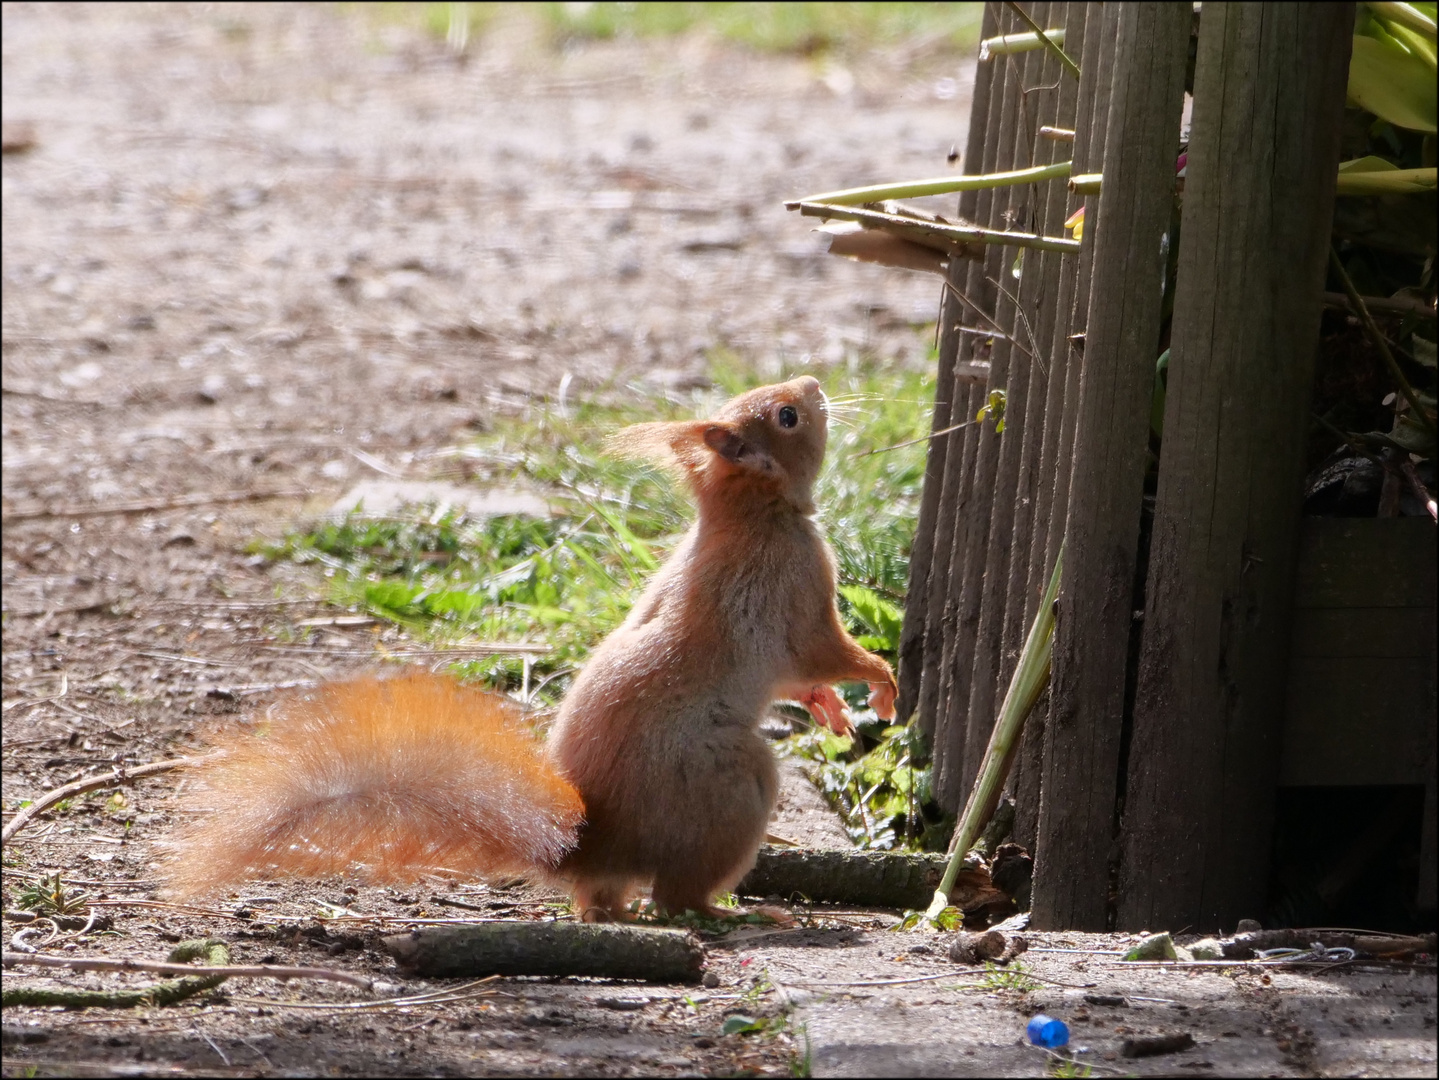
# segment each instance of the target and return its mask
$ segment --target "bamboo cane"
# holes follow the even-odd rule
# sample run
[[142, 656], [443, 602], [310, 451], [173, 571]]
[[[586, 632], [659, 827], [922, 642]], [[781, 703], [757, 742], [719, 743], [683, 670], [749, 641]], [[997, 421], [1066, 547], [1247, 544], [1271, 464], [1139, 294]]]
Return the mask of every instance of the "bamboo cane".
[[1024, 723], [1049, 682], [1054, 624], [1054, 605], [1061, 578], [1064, 547], [1061, 543], [1049, 584], [1032, 625], [964, 811], [955, 829], [949, 848], [950, 861], [924, 917], [934, 921], [946, 908], [965, 855], [978, 837], [992, 814], [1017, 748]]

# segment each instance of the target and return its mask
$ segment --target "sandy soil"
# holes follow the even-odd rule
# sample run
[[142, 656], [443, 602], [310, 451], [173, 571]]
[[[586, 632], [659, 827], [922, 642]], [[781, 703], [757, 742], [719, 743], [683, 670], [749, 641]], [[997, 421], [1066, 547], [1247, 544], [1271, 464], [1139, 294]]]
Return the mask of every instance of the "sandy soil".
[[[263, 705], [286, 687], [359, 670], [387, 651], [431, 658], [392, 629], [337, 623], [312, 573], [251, 557], [247, 542], [310, 519], [362, 478], [464, 479], [451, 449], [503, 409], [560, 393], [676, 393], [701, 383], [717, 350], [776, 373], [871, 354], [895, 363], [921, 363], [938, 291], [932, 279], [835, 261], [780, 201], [816, 190], [943, 172], [969, 111], [964, 62], [933, 41], [837, 62], [755, 55], [703, 39], [552, 47], [524, 23], [498, 25], [461, 57], [424, 32], [324, 5], [4, 5], [3, 44], [6, 138], [30, 125], [35, 145], [3, 157], [4, 792], [6, 807], [112, 763], [140, 763], [193, 748], [207, 725]], [[114, 1014], [7, 1008], [4, 1074], [580, 1075], [732, 1073], [1044, 1074], [1049, 1061], [1021, 1043], [1024, 1018], [1041, 1007], [1065, 1015], [1102, 1067], [1128, 1029], [1191, 1029], [1200, 1046], [1179, 1056], [1106, 1066], [1136, 1074], [1435, 1074], [1433, 974], [1266, 974], [1239, 967], [1195, 975], [1114, 969], [1106, 937], [1031, 934], [1034, 988], [1004, 988], [952, 969], [940, 939], [884, 933], [892, 913], [822, 912], [790, 931], [742, 930], [710, 948], [708, 985], [701, 989], [510, 979], [465, 1002], [364, 1012], [302, 1008], [364, 999], [333, 984], [248, 982], [195, 1004]], [[173, 774], [47, 817], [6, 848], [6, 905], [38, 875], [56, 870], [103, 902], [110, 933], [68, 934], [44, 952], [158, 959], [181, 938], [224, 936], [238, 962], [315, 963], [397, 980], [377, 934], [418, 917], [454, 917], [454, 900], [510, 918], [547, 912], [543, 894], [481, 886], [354, 890], [341, 881], [267, 888], [204, 911], [157, 904], [151, 860], [178, 812]], [[844, 842], [816, 794], [791, 772], [777, 832], [815, 844]], [[99, 988], [150, 981], [147, 976], [25, 974], [25, 983]], [[720, 1035], [726, 1014], [790, 1018], [778, 1035]], [[1129, 995], [1125, 1008], [1086, 1006], [1084, 992]], [[319, 925], [327, 903], [356, 916]]]

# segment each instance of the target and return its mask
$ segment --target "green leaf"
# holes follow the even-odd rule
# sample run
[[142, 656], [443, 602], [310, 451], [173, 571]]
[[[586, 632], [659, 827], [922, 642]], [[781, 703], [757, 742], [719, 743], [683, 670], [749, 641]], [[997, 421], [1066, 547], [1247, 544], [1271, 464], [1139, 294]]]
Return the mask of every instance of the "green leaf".
[[1162, 438], [1167, 386], [1167, 373], [1170, 357], [1170, 350], [1166, 349], [1157, 360], [1151, 404], [1151, 428], [1154, 434]]
[[872, 590], [862, 585], [847, 584], [839, 586], [838, 591], [848, 602], [854, 615], [885, 644], [875, 651], [893, 651], [897, 649], [902, 625], [902, 612], [898, 607], [881, 597]]
[[1338, 172], [1342, 175], [1348, 173], [1364, 173], [1394, 171], [1398, 171], [1398, 166], [1383, 158], [1373, 155], [1369, 155], [1364, 157], [1343, 162], [1338, 167]]
[[1363, 108], [1397, 126], [1434, 134], [1439, 113], [1434, 73], [1422, 59], [1409, 51], [1371, 20], [1366, 33], [1354, 35], [1347, 95]]
[[752, 1017], [741, 1014], [734, 1014], [725, 1019], [722, 1028], [722, 1035], [745, 1034], [762, 1030], [763, 1025]]

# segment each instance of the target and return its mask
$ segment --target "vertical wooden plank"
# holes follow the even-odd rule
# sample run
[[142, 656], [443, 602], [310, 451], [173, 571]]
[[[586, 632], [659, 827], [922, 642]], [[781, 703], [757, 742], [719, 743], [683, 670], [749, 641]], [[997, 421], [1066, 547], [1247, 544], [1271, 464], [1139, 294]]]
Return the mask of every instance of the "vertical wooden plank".
[[[952, 626], [946, 636], [940, 713], [951, 730], [948, 741], [956, 753], [936, 763], [937, 788], [948, 805], [963, 805], [988, 737], [988, 727], [981, 733], [968, 707], [982, 610], [987, 543], [994, 504], [994, 476], [998, 458], [998, 436], [991, 422], [966, 429], [964, 469], [969, 482], [956, 505], [955, 539], [950, 590], [954, 602]], [[1029, 162], [1030, 140], [1022, 134], [1027, 126], [1021, 115], [1023, 90], [1037, 85], [1044, 56], [1036, 50], [1019, 55], [999, 58], [1007, 67], [998, 169], [1018, 169]], [[1014, 250], [990, 245], [984, 263], [971, 271], [968, 296], [987, 307], [985, 314], [1003, 326], [1013, 322], [1013, 302], [995, 287], [1011, 266]], [[991, 348], [987, 384], [973, 388], [966, 414], [972, 418], [992, 390], [1006, 389], [1010, 375], [1010, 342], [997, 338]], [[991, 203], [988, 228], [1004, 228], [1009, 220], [1025, 218], [1029, 186], [998, 188]], [[1042, 24], [1047, 20], [1049, 4], [1034, 4], [1029, 14]]]
[[[937, 775], [948, 755], [948, 731], [940, 731], [939, 706], [944, 678], [943, 663], [953, 606], [950, 600], [956, 508], [969, 477], [964, 467], [970, 429], [959, 430], [948, 437], [939, 505], [936, 512], [934, 548], [925, 623], [919, 695], [916, 707], [922, 729], [931, 736]], [[986, 75], [987, 110], [972, 112], [970, 153], [965, 162], [965, 173], [993, 172], [999, 158], [1002, 106], [1007, 68], [990, 63]], [[941, 326], [941, 362], [954, 369], [955, 364], [968, 360], [972, 342], [956, 331], [970, 317], [967, 306], [959, 301], [958, 291], [967, 291], [972, 265], [969, 260], [952, 260], [947, 279], [954, 288], [945, 288], [947, 302], [955, 305]], [[987, 217], [991, 191], [962, 192], [959, 202], [959, 217], [975, 222]], [[997, 1], [985, 4], [984, 34], [994, 37], [1015, 18]], [[971, 398], [972, 386], [956, 379], [952, 383], [950, 416], [963, 416]]]
[[[951, 446], [958, 442], [958, 433], [930, 438], [920, 507], [910, 562], [910, 576], [898, 658], [899, 662], [897, 714], [902, 723], [914, 713], [919, 703], [927, 635], [938, 634], [938, 626], [929, 627], [929, 599], [936, 591], [942, 598], [948, 579], [948, 543], [938, 543], [937, 531], [953, 512], [953, 491], [947, 506], [943, 500], [946, 457]], [[944, 288], [940, 304], [940, 339], [932, 433], [949, 428], [955, 391], [954, 368], [961, 336], [952, 329], [962, 322], [962, 306], [950, 289]], [[987, 121], [994, 64], [977, 65], [963, 168], [984, 160], [985, 140], [992, 135]], [[985, 7], [981, 30], [983, 38], [997, 33], [997, 7], [990, 3]], [[961, 280], [965, 272], [963, 260], [952, 260], [947, 273], [952, 280]], [[921, 728], [932, 735], [933, 713], [919, 715]], [[965, 198], [961, 196], [960, 216], [964, 216]], [[942, 530], [946, 541], [950, 534], [947, 523]], [[940, 551], [945, 558], [934, 557]]]
[[[1099, 196], [1085, 196], [1087, 242], [1082, 247], [1070, 318], [1070, 326], [1065, 337], [1067, 367], [1064, 390], [1064, 406], [1060, 411], [1052, 514], [1055, 523], [1046, 541], [1046, 571], [1043, 580], [1046, 586], [1064, 536], [1068, 515], [1076, 421], [1079, 413], [1080, 387], [1084, 364], [1084, 335], [1088, 323], [1095, 252], [1093, 240], [1100, 209]], [[1117, 61], [1120, 4], [1106, 4], [1094, 18], [1100, 23], [1098, 47], [1099, 65], [1088, 138], [1083, 146], [1076, 142], [1077, 165], [1088, 172], [1101, 172], [1106, 151], [1113, 82], [1109, 77]]]
[[[1063, 532], [1063, 515], [1053, 516], [1058, 442], [1067, 372], [1072, 361], [1069, 337], [1074, 325], [1074, 300], [1078, 279], [1080, 255], [1057, 258], [1055, 291], [1042, 308], [1049, 328], [1038, 333], [1048, 362], [1038, 455], [1033, 467], [1033, 527], [1027, 541], [1016, 526], [1016, 544], [1028, 542], [1027, 579], [1022, 586], [1022, 636], [1032, 622], [1053, 564], [1046, 564], [1050, 529]], [[1075, 129], [1075, 142], [1065, 150], [1072, 152], [1076, 172], [1087, 172], [1096, 89], [1101, 80], [1107, 85], [1110, 68], [1101, 61], [1100, 39], [1104, 24], [1102, 12], [1095, 4], [1069, 4], [1065, 49], [1083, 71], [1080, 83], [1061, 97], [1061, 125]], [[1014, 840], [1032, 851], [1037, 827], [1043, 734], [1048, 705], [1042, 705], [1028, 719], [1009, 786], [1015, 805]], [[1059, 208], [1051, 214], [1045, 232], [1058, 236], [1063, 222], [1083, 201], [1056, 184]]]
[[1065, 575], [1058, 602], [1049, 723], [1038, 834], [1033, 916], [1037, 928], [1105, 929], [1119, 756], [1148, 424], [1147, 410], [1159, 337], [1163, 264], [1160, 242], [1170, 220], [1191, 14], [1189, 5], [1144, 2], [1121, 4], [1098, 221], [1094, 222], [1094, 266], [1076, 432]]
[[[1070, 278], [1077, 271], [1078, 255], [1055, 252], [1030, 252], [1019, 292], [1020, 310], [1029, 320], [1016, 329], [1035, 356], [1026, 358], [1030, 376], [1022, 419], [1017, 432], [1022, 442], [1011, 495], [1014, 506], [1013, 534], [997, 692], [1003, 696], [1044, 586], [1030, 596], [1031, 562], [1035, 541], [1047, 533], [1050, 486], [1042, 470], [1044, 438], [1050, 402], [1050, 380], [1058, 373], [1062, 384], [1062, 359], [1056, 359], [1053, 332], [1063, 302], [1061, 276], [1068, 269]], [[1043, 235], [1061, 236], [1071, 198], [1064, 183], [1049, 182], [1041, 193], [1036, 228]], [[1066, 74], [1058, 80], [1051, 125], [1072, 130], [1076, 125], [1079, 82]], [[1078, 64], [1082, 63], [1087, 4], [1062, 4], [1068, 54]], [[1044, 164], [1071, 159], [1076, 146], [1040, 137], [1035, 144], [1035, 164]], [[1051, 12], [1051, 24], [1059, 23], [1058, 13]], [[1042, 558], [1043, 539], [1037, 546]]]
[[1185, 925], [1214, 931], [1262, 909], [1267, 882], [1282, 719], [1304, 450], [1352, 30], [1353, 4], [1205, 4], [1199, 49], [1162, 457], [1128, 777], [1118, 915], [1120, 928]]
[[[965, 729], [953, 706], [955, 674], [961, 658], [968, 659], [972, 646], [960, 642], [956, 631], [965, 576], [968, 532], [976, 521], [974, 470], [979, 431], [977, 425], [962, 429], [946, 461], [946, 493], [954, 491], [950, 516], [941, 515], [939, 527], [949, 529], [947, 586], [944, 595], [932, 599], [940, 607], [939, 633], [926, 643], [925, 677], [921, 687], [921, 710], [928, 706], [935, 716], [933, 747], [936, 795], [943, 806], [957, 810], [969, 792], [963, 781]], [[1017, 110], [1022, 66], [997, 57], [987, 125], [991, 132], [980, 172], [986, 173], [1012, 168], [1015, 157], [1015, 126], [1010, 119]], [[986, 316], [993, 316], [993, 291], [984, 280], [997, 274], [1001, 249], [992, 246], [984, 261], [966, 263], [964, 277], [956, 287], [968, 300], [963, 306], [965, 324], [981, 321], [973, 305], [981, 305]], [[995, 228], [1007, 206], [1007, 188], [977, 191], [971, 220]], [[969, 384], [955, 388], [954, 401], [962, 406], [958, 416], [972, 416], [987, 392], [984, 384]], [[1022, 25], [1013, 13], [999, 4], [998, 33], [1014, 32]], [[979, 342], [967, 334], [959, 344], [957, 358], [970, 359]]]
[[[1006, 671], [1012, 671], [1013, 661], [1005, 663], [1004, 652], [1017, 630], [1019, 620], [1008, 615], [1014, 555], [1027, 556], [1031, 489], [1022, 481], [1021, 466], [1031, 434], [1042, 437], [1044, 347], [1029, 336], [1045, 323], [1039, 311], [1046, 271], [1059, 260], [1057, 254], [1026, 251], [1018, 281], [1012, 274], [1017, 251], [1006, 248], [999, 281], [999, 323], [1010, 340], [996, 343], [990, 385], [1006, 393], [1005, 432], [984, 431], [977, 481], [991, 473], [987, 534], [975, 553], [981, 561], [977, 583], [979, 601], [968, 694], [965, 769], [965, 786], [972, 785], [991, 735]], [[1057, 61], [1047, 50], [1035, 54], [1039, 62], [1026, 71], [1024, 114], [1015, 121], [1021, 125], [1023, 157], [1016, 167], [1051, 163], [1058, 151], [1067, 159], [1070, 150], [1038, 135], [1039, 126], [1058, 123], [1060, 90], [1075, 87], [1073, 79], [1063, 73]], [[1065, 185], [1052, 182], [1015, 189], [1010, 218], [1016, 228], [1045, 231], [1052, 204], [1063, 205]], [[1066, 5], [1054, 4], [1046, 14], [1045, 25], [1062, 24]], [[1022, 530], [1025, 542], [1016, 548], [1016, 527]], [[1022, 619], [1023, 596], [1015, 595]], [[1038, 380], [1038, 393], [1030, 393]]]

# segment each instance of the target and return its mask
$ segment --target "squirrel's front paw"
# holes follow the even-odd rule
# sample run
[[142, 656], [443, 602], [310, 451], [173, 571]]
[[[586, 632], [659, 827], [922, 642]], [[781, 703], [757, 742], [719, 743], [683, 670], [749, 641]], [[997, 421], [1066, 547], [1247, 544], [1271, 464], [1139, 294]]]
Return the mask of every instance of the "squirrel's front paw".
[[841, 736], [853, 735], [854, 728], [845, 704], [834, 689], [827, 685], [815, 685], [797, 699], [806, 708], [817, 723]]
[[886, 683], [870, 683], [871, 693], [868, 700], [869, 704], [882, 719], [892, 722], [896, 717], [895, 703], [897, 696], [897, 688], [893, 681]]

